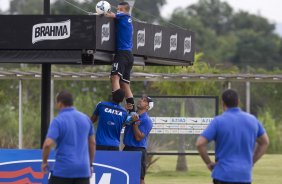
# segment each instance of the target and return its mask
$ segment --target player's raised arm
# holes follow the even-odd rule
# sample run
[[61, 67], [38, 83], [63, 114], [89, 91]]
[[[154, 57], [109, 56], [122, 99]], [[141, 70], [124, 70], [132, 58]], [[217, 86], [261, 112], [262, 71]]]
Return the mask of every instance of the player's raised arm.
[[106, 12], [104, 15], [104, 16], [112, 18], [115, 18], [116, 16], [116, 14], [112, 12]]

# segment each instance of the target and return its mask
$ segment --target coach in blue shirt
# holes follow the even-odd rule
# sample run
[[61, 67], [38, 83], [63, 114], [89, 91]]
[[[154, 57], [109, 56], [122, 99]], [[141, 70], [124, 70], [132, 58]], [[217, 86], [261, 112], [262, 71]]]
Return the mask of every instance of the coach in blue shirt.
[[144, 180], [146, 171], [146, 158], [147, 154], [146, 150], [147, 146], [147, 139], [151, 130], [153, 126], [152, 121], [147, 112], [147, 111], [152, 109], [153, 107], [153, 102], [151, 98], [147, 96], [142, 96], [144, 97], [141, 97], [137, 104], [137, 113], [139, 117], [135, 117], [135, 121], [133, 124], [129, 125], [126, 126], [124, 134], [124, 138], [123, 142], [125, 146], [123, 150], [124, 151], [140, 151], [142, 152], [141, 163], [141, 175], [140, 184], [144, 184]]
[[118, 151], [119, 150], [120, 140], [120, 134], [122, 129], [123, 123], [126, 119], [127, 115], [127, 113], [126, 109], [119, 105], [123, 100], [125, 95], [123, 89], [119, 89], [112, 93], [112, 101], [110, 102], [101, 102], [97, 105], [95, 110], [91, 118], [92, 122], [96, 122], [99, 117], [99, 119], [96, 134], [96, 140], [97, 144], [96, 149], [99, 150], [114, 150]]
[[[203, 132], [199, 137], [196, 143], [197, 148], [201, 157], [206, 164], [208, 169], [212, 171], [212, 176], [214, 184], [250, 184], [252, 180], [252, 166], [260, 159], [267, 149], [269, 142], [268, 137], [261, 123], [252, 115], [242, 111], [238, 106], [239, 99], [236, 91], [230, 89], [225, 91], [224, 91], [222, 95], [223, 107], [225, 111], [222, 115], [215, 117], [208, 127]], [[213, 140], [215, 141], [215, 162], [211, 161], [207, 152], [207, 143]]]
[[47, 172], [49, 166], [47, 160], [52, 146], [56, 144], [55, 157], [56, 160], [54, 166], [49, 182], [51, 184], [89, 184], [89, 179], [92, 174], [92, 165], [94, 157], [95, 149], [95, 144], [94, 129], [92, 124], [88, 116], [76, 110], [73, 106], [73, 99], [71, 94], [66, 91], [62, 91], [57, 95], [56, 100], [56, 107], [61, 110], [58, 115], [52, 122], [49, 127], [45, 142], [44, 142], [42, 154], [43, 160], [41, 167], [43, 172]]
[[130, 6], [128, 2], [120, 2], [118, 5], [116, 14], [112, 12], [107, 12], [104, 16], [115, 18], [116, 22], [115, 21], [116, 35], [116, 51], [114, 59], [112, 66], [111, 74], [111, 78], [112, 90], [113, 92], [121, 88], [125, 91], [126, 102], [131, 105], [129, 111], [130, 112], [134, 112], [134, 101], [132, 92], [130, 86], [130, 74], [133, 66], [134, 58], [132, 53], [133, 41], [133, 28], [132, 19], [129, 13], [130, 11]]

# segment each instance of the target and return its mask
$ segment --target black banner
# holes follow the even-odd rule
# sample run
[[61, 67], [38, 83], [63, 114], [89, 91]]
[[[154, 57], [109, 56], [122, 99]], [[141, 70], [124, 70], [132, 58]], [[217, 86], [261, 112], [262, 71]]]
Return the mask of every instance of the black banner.
[[115, 51], [115, 25], [114, 19], [108, 18], [101, 16], [95, 16], [96, 18], [96, 48], [97, 50], [110, 51], [112, 52]]
[[[103, 17], [105, 16], [85, 15], [0, 15], [0, 50], [85, 50], [94, 50], [113, 53], [115, 49], [115, 23], [114, 19]], [[146, 58], [155, 58], [161, 60], [177, 60], [189, 63], [194, 62], [195, 44], [195, 36], [193, 32], [186, 30], [175, 28], [171, 28], [139, 22], [134, 22], [133, 53], [136, 56], [140, 56]]]
[[133, 53], [137, 55], [141, 55], [148, 56], [148, 55], [149, 47], [148, 49], [149, 44], [150, 36], [149, 38], [150, 33], [150, 29], [151, 25], [149, 24], [134, 22], [133, 26], [134, 26], [133, 44]]
[[88, 48], [90, 49], [95, 48], [96, 41], [95, 28], [96, 21], [95, 16], [76, 16], [72, 15], [64, 16], [59, 15], [54, 16], [32, 15], [18, 15], [14, 16], [2, 15], [0, 17], [0, 49], [13, 50], [35, 50], [39, 49], [54, 50], [68, 50], [77, 49], [79, 50], [83, 48], [87, 49]]

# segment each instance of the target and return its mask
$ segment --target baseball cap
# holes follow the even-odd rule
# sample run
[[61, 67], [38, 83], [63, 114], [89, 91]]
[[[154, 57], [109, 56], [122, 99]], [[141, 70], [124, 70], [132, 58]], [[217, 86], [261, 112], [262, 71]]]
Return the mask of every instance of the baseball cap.
[[154, 106], [154, 103], [151, 97], [145, 95], [142, 97], [146, 98], [146, 99], [148, 103], [149, 109], [147, 110], [151, 110]]

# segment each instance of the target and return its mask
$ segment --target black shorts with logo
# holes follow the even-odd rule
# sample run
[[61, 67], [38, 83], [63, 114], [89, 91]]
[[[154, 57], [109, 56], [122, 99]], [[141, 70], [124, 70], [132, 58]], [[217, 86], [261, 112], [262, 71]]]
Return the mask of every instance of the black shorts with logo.
[[50, 179], [48, 180], [48, 184], [90, 184], [90, 178], [66, 178], [58, 177], [51, 175]]
[[134, 59], [133, 55], [131, 51], [121, 50], [118, 51], [117, 50], [112, 65], [111, 75], [118, 75], [120, 76], [120, 80], [124, 82], [129, 84], [130, 82], [130, 73], [132, 69], [133, 65]]
[[216, 179], [213, 179], [213, 183], [216, 184], [250, 184], [252, 183], [248, 183], [234, 182], [228, 182], [220, 181]]
[[112, 151], [119, 151], [119, 147], [113, 146], [98, 145], [96, 145], [96, 150]]
[[145, 148], [141, 147], [135, 147], [129, 146], [125, 146], [123, 150], [124, 151], [140, 151], [142, 152], [141, 161], [141, 174], [140, 176], [142, 177], [139, 177], [143, 180], [144, 180], [146, 172], [146, 162], [147, 152]]

